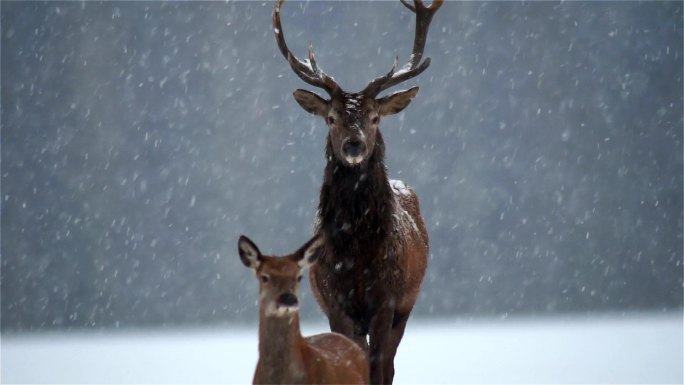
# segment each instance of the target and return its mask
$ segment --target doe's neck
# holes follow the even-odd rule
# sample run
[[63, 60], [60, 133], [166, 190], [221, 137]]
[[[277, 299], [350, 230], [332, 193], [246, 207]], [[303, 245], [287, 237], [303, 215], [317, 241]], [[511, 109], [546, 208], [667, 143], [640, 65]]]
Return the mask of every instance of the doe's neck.
[[259, 383], [271, 383], [294, 382], [303, 375], [303, 366], [301, 348], [302, 339], [298, 314], [288, 317], [280, 317], [266, 316], [262, 310], [260, 314], [259, 337], [259, 374], [261, 378], [257, 379]]

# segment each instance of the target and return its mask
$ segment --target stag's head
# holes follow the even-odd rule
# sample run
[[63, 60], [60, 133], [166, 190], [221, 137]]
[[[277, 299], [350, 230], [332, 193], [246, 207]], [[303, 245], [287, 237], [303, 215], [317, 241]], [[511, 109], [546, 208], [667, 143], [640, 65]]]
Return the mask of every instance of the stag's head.
[[374, 79], [360, 92], [350, 93], [343, 90], [333, 78], [322, 71], [316, 63], [311, 45], [309, 45], [308, 60], [299, 60], [287, 47], [280, 19], [280, 9], [284, 0], [278, 0], [273, 15], [273, 26], [277, 43], [281, 52], [285, 57], [293, 70], [302, 80], [311, 85], [325, 90], [329, 98], [324, 98], [313, 92], [301, 89], [294, 91], [295, 99], [303, 109], [324, 119], [329, 129], [330, 144], [334, 155], [338, 161], [349, 166], [356, 166], [362, 164], [372, 156], [375, 147], [379, 124], [382, 117], [398, 113], [404, 109], [417, 94], [418, 86], [406, 90], [398, 91], [386, 96], [378, 97], [381, 92], [391, 87], [422, 73], [430, 64], [429, 57], [421, 62], [429, 25], [434, 14], [442, 4], [443, 0], [436, 0], [429, 6], [425, 6], [421, 0], [415, 0], [413, 5], [401, 0], [404, 5], [416, 14], [416, 25], [413, 52], [407, 64], [397, 71], [398, 57], [389, 73]]
[[260, 284], [259, 293], [259, 305], [265, 316], [270, 317], [285, 317], [292, 316], [297, 313], [299, 302], [299, 290], [303, 270], [315, 262], [319, 255], [324, 241], [320, 236], [312, 238], [301, 247], [293, 254], [281, 257], [263, 255], [252, 241], [245, 236], [240, 236], [238, 243], [239, 258], [244, 265], [253, 269]]

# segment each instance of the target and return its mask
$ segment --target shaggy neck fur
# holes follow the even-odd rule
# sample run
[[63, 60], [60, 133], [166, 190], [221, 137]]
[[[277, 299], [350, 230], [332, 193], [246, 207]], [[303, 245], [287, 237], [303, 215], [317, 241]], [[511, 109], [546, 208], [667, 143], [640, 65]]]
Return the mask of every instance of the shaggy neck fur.
[[320, 196], [319, 213], [320, 220], [319, 229], [325, 232], [334, 249], [334, 253], [337, 258], [354, 259], [363, 252], [363, 256], [374, 255], [383, 247], [390, 232], [393, 207], [393, 197], [384, 162], [384, 141], [378, 130], [374, 150], [370, 158], [359, 166], [351, 167], [337, 160], [333, 152], [329, 137], [326, 146], [326, 156], [327, 162]]

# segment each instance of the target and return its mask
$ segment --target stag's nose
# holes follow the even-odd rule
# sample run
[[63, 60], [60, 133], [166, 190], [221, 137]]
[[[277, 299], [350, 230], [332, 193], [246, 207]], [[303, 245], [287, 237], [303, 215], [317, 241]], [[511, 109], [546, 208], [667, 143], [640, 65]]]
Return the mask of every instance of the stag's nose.
[[298, 298], [292, 293], [283, 293], [278, 299], [278, 304], [283, 306], [292, 307], [297, 305], [298, 303]]
[[360, 156], [364, 153], [365, 149], [365, 143], [359, 140], [352, 139], [345, 142], [342, 147], [342, 150], [345, 156], [352, 158], [356, 158]]

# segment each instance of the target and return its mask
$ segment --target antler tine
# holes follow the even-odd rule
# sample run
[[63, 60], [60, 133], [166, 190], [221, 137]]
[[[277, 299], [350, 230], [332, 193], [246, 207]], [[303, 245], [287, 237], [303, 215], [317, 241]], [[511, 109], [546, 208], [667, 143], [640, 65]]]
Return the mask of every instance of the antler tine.
[[324, 89], [331, 97], [338, 87], [334, 79], [320, 70], [315, 61], [313, 53], [313, 48], [311, 43], [309, 43], [308, 54], [308, 62], [298, 59], [289, 49], [286, 44], [280, 18], [280, 9], [284, 0], [277, 0], [273, 15], [272, 20], [276, 41], [281, 52], [288, 62], [295, 73], [304, 81], [309, 84]]
[[393, 65], [389, 72], [386, 75], [378, 77], [372, 80], [366, 87], [363, 92], [366, 96], [375, 96], [381, 91], [380, 87], [384, 84], [388, 82], [395, 74], [396, 69], [398, 64], [398, 55], [395, 57]]
[[308, 48], [308, 54], [309, 62], [313, 71], [315, 74], [319, 74], [321, 72], [319, 69], [315, 60], [312, 43], [310, 40]]
[[416, 23], [413, 50], [411, 55], [407, 63], [399, 72], [395, 72], [396, 62], [390, 73], [372, 80], [364, 90], [363, 93], [370, 97], [374, 97], [382, 91], [402, 82], [417, 76], [425, 70], [430, 65], [430, 58], [427, 58], [421, 63], [430, 23], [435, 13], [443, 4], [443, 0], [434, 0], [429, 6], [425, 6], [422, 0], [415, 0], [413, 5], [406, 0], [400, 0], [403, 5], [416, 14]]
[[415, 13], [416, 10], [414, 6], [407, 2], [409, 1], [405, 0], [400, 0], [403, 5], [404, 5], [413, 12]]
[[416, 6], [411, 6], [402, 0], [402, 3], [413, 12], [416, 14], [416, 30], [412, 57], [410, 59], [413, 67], [420, 62], [423, 54], [428, 32], [428, 29], [432, 19], [437, 10], [443, 5], [443, 0], [434, 0], [429, 6], [425, 6], [421, 0], [414, 0]]

